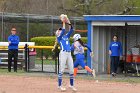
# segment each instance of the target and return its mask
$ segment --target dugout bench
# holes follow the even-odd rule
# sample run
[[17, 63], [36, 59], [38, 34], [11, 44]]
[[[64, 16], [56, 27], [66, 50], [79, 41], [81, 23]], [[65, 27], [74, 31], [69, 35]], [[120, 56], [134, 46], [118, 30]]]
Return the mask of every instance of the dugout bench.
[[[8, 68], [8, 49], [0, 49], [0, 68]], [[24, 50], [25, 49], [19, 49], [18, 52], [18, 58], [17, 63], [17, 67], [21, 69], [24, 67], [25, 62], [25, 58], [24, 53], [25, 55]], [[13, 66], [13, 60], [12, 62], [12, 68]]]
[[[18, 57], [17, 64], [17, 68], [21, 69], [25, 68], [25, 48], [24, 50], [25, 44], [27, 44], [33, 46], [36, 44], [33, 42], [19, 42]], [[8, 42], [0, 42], [0, 68], [8, 68]], [[13, 66], [13, 60], [12, 62], [12, 68]]]

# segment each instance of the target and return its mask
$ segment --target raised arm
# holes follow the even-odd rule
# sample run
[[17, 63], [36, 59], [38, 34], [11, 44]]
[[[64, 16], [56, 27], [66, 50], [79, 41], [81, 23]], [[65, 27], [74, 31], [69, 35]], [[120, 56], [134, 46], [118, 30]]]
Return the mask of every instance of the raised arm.
[[69, 26], [69, 32], [66, 34], [69, 39], [71, 35], [74, 31], [73, 28], [73, 27], [70, 23]]
[[66, 34], [69, 39], [70, 37], [74, 30], [73, 31], [73, 26], [72, 26], [70, 21], [67, 17], [67, 22], [69, 26], [69, 32]]
[[86, 44], [84, 44], [85, 47], [91, 52], [92, 52], [91, 48]]

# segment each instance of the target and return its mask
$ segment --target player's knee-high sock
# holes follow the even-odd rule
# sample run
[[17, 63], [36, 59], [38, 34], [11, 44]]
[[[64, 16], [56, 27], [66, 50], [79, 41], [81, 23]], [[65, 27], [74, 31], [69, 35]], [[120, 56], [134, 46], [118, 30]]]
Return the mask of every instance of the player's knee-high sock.
[[78, 68], [74, 68], [74, 78], [77, 74]]
[[61, 86], [62, 84], [62, 74], [60, 72], [58, 75], [58, 86]]
[[70, 74], [70, 85], [73, 86], [74, 84], [74, 79], [73, 74]]
[[87, 66], [85, 66], [85, 69], [89, 72], [91, 73], [93, 71]]

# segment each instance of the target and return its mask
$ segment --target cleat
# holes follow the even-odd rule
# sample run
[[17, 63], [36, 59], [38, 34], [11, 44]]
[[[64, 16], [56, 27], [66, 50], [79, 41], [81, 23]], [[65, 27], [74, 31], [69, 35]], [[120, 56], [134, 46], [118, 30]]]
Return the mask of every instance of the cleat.
[[95, 70], [94, 68], [92, 71], [93, 78], [94, 77], [95, 78], [96, 77]]
[[113, 72], [112, 74], [111, 72], [113, 78], [114, 77], [116, 76], [116, 73]]
[[69, 88], [70, 88], [74, 91], [77, 91], [77, 89], [73, 86], [70, 85]]
[[114, 78], [114, 73], [112, 73], [111, 74]]
[[61, 86], [59, 86], [58, 89], [60, 89], [62, 91], [66, 91], [66, 88], [65, 88]]

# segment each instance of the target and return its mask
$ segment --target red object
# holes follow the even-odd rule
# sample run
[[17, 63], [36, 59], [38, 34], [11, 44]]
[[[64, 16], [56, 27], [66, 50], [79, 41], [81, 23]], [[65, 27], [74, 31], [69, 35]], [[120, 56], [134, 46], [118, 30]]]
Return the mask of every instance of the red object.
[[[133, 62], [133, 55], [127, 55], [126, 58], [126, 62], [131, 63], [129, 62]], [[123, 61], [125, 61], [125, 54], [123, 57]]]
[[29, 53], [30, 57], [31, 56], [37, 55], [36, 49], [32, 49]]
[[133, 62], [140, 62], [140, 55], [133, 55]]
[[127, 55], [126, 58], [126, 62], [132, 62], [133, 56], [131, 55]]

